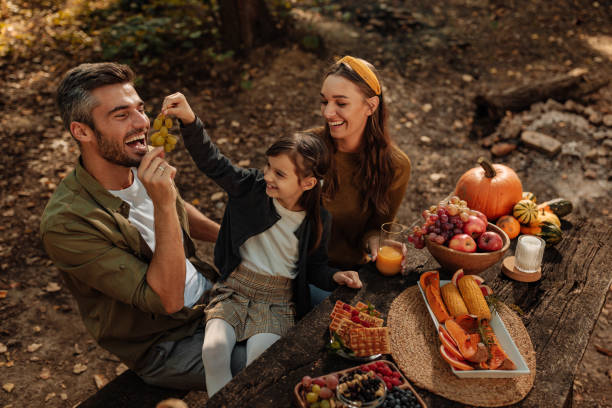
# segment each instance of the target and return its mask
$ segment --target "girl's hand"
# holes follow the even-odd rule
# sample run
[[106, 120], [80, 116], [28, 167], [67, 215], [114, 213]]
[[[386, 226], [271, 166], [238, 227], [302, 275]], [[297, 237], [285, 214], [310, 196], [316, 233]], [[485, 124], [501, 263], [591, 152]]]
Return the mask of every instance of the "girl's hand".
[[378, 235], [374, 235], [368, 239], [368, 244], [367, 246], [369, 250], [371, 261], [376, 261], [378, 253], [379, 243], [379, 237]]
[[359, 277], [358, 272], [354, 271], [338, 271], [333, 276], [333, 280], [337, 283], [341, 285], [345, 285], [351, 288], [358, 289], [362, 288], [362, 283]]
[[195, 121], [195, 115], [183, 94], [179, 92], [177, 92], [166, 97], [163, 102], [162, 107], [162, 113], [167, 116], [171, 116], [176, 118], [180, 120], [185, 125], [189, 125]]

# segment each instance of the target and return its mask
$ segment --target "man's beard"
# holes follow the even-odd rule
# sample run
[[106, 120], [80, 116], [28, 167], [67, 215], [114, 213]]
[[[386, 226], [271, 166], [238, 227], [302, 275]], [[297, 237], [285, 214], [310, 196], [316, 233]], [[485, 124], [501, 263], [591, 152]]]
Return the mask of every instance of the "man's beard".
[[[98, 144], [100, 154], [103, 158], [112, 163], [126, 167], [138, 167], [143, 157], [140, 157], [135, 159], [128, 156], [123, 150], [121, 145], [111, 140], [105, 139], [101, 132], [95, 127], [93, 128]], [[124, 139], [132, 135], [133, 134], [142, 132], [145, 129], [136, 129], [127, 133]]]

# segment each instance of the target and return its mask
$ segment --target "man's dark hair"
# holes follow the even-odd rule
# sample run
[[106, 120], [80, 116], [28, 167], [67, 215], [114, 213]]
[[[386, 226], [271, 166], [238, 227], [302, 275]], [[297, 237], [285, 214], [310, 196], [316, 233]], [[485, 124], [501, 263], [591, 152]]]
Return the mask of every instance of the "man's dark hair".
[[68, 71], [62, 80], [58, 88], [57, 95], [57, 100], [64, 126], [70, 132], [70, 123], [74, 121], [85, 123], [93, 129], [94, 127], [92, 111], [98, 103], [92, 95], [92, 91], [100, 87], [108, 85], [126, 83], [133, 83], [134, 74], [129, 66], [116, 63], [104, 62], [106, 63], [88, 63], [82, 64]]

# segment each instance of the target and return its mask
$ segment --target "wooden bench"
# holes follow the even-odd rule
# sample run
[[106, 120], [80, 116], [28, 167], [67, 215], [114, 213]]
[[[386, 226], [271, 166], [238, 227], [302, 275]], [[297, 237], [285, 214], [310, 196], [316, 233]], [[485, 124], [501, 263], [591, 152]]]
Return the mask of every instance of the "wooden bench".
[[177, 398], [181, 399], [187, 395], [188, 391], [177, 390], [152, 386], [145, 383], [131, 370], [130, 369], [118, 376], [97, 392], [78, 406], [82, 408], [104, 408], [111, 407], [115, 408], [128, 407], [155, 407], [158, 402], [168, 398]]

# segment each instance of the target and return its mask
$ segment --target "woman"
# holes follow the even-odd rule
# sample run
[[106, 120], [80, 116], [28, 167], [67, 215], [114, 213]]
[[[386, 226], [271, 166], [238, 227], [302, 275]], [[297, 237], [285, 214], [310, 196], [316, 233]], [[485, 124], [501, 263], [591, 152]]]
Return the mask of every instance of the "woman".
[[332, 231], [329, 243], [329, 264], [340, 268], [356, 268], [377, 256], [379, 232], [381, 224], [394, 220], [409, 181], [411, 165], [409, 158], [390, 138], [387, 123], [387, 112], [379, 78], [374, 67], [362, 59], [345, 56], [330, 67], [325, 76], [321, 89], [321, 111], [326, 123], [318, 132], [324, 139], [333, 153], [332, 167], [324, 179], [323, 189], [325, 196], [324, 205], [332, 215]]

